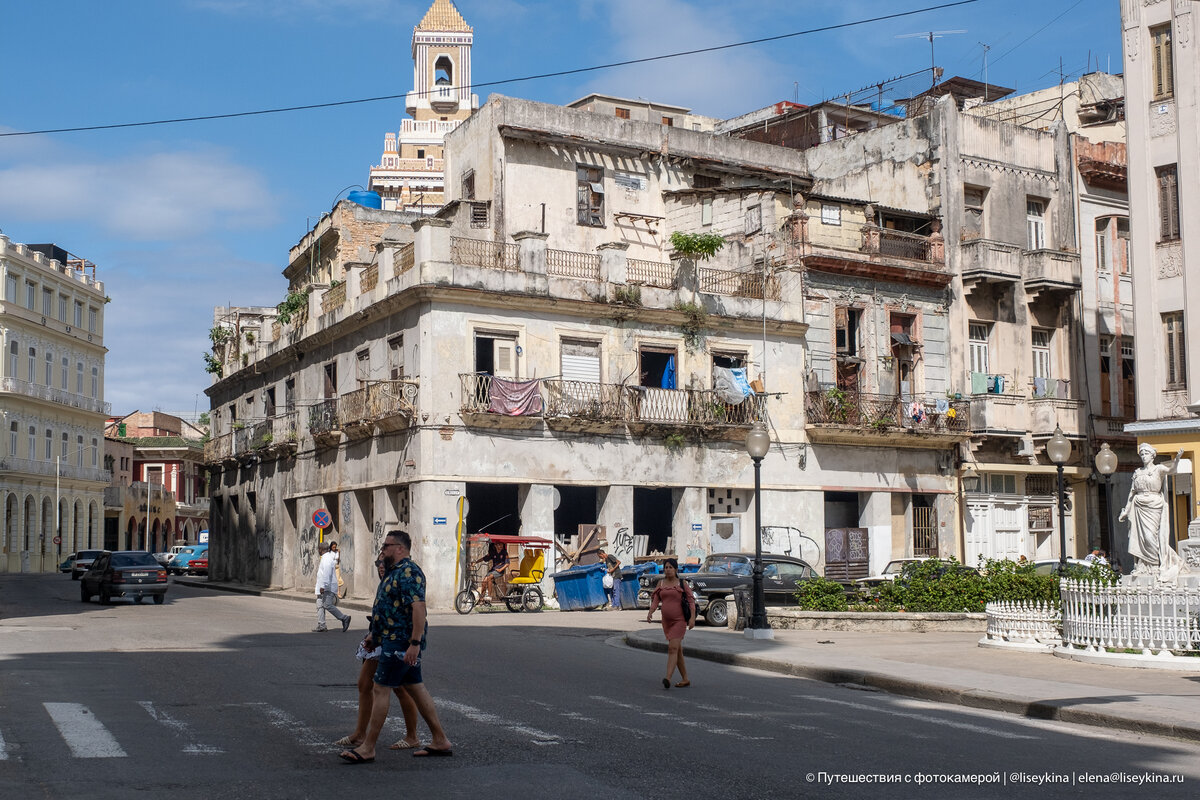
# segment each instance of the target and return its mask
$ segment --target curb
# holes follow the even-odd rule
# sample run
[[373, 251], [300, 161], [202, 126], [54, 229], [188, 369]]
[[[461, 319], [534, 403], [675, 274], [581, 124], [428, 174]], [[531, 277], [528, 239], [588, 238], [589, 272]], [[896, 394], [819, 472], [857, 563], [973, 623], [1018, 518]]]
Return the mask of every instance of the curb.
[[[891, 694], [955, 705], [1007, 713], [1034, 719], [1049, 720], [1129, 731], [1136, 733], [1200, 742], [1200, 727], [1177, 724], [1156, 719], [1131, 717], [1078, 708], [1054, 701], [1032, 701], [1015, 696], [978, 689], [960, 689], [868, 670], [827, 667], [786, 662], [768, 658], [694, 647], [685, 644], [685, 654], [689, 657], [724, 664], [744, 667], [836, 684], [847, 684], [877, 689]], [[624, 638], [625, 645], [638, 649], [666, 653], [668, 648], [665, 642], [643, 640], [634, 633], [625, 633]]]
[[[205, 580], [175, 576], [172, 582], [193, 588], [206, 589], [244, 595], [264, 597], [307, 603], [315, 603], [315, 595], [302, 595], [290, 590], [278, 590], [264, 589], [234, 584], [220, 583], [210, 583]], [[349, 609], [369, 613], [373, 605], [355, 600], [344, 599], [338, 601], [338, 607], [342, 609]]]

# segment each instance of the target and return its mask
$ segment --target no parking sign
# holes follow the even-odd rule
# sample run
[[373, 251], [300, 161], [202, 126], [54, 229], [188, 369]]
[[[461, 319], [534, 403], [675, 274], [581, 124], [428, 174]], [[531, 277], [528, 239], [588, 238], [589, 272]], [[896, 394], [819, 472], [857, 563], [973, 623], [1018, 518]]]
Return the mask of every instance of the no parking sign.
[[332, 524], [332, 519], [330, 513], [327, 509], [321, 508], [312, 513], [312, 522], [317, 528], [322, 530], [328, 527]]

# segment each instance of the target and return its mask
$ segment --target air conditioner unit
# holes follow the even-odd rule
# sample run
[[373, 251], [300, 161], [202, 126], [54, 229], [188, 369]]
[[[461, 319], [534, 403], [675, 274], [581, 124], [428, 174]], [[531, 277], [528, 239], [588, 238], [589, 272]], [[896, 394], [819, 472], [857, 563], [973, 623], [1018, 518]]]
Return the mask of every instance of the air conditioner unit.
[[1035, 445], [1032, 437], [1024, 437], [1014, 442], [1014, 447], [1015, 455], [1019, 457], [1033, 457], [1036, 453]]

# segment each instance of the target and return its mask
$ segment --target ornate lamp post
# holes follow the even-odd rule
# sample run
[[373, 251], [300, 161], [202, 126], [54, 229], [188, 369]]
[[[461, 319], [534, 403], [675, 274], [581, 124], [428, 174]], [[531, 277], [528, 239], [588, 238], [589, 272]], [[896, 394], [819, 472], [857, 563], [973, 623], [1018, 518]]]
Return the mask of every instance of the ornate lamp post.
[[1066, 556], [1065, 505], [1064, 469], [1063, 465], [1071, 456], [1071, 443], [1063, 434], [1060, 426], [1057, 425], [1053, 435], [1046, 443], [1046, 451], [1050, 460], [1057, 466], [1057, 485], [1060, 535], [1060, 572], [1065, 570], [1067, 565]]
[[1101, 547], [1109, 557], [1111, 564], [1111, 538], [1114, 530], [1112, 500], [1111, 477], [1118, 465], [1118, 459], [1106, 441], [1094, 458], [1096, 470], [1104, 477], [1107, 518], [1107, 525], [1104, 536], [1101, 537]]
[[746, 436], [746, 451], [754, 463], [755, 555], [753, 570], [753, 602], [752, 611], [747, 627], [746, 636], [750, 638], [773, 638], [766, 616], [763, 583], [763, 570], [761, 540], [761, 493], [760, 478], [761, 462], [769, 450], [770, 444], [770, 437], [762, 422], [756, 422]]

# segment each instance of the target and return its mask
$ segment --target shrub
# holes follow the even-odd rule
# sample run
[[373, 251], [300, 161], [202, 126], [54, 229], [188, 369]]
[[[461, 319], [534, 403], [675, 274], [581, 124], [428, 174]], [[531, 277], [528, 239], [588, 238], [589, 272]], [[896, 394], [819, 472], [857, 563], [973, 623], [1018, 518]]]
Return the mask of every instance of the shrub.
[[986, 584], [981, 574], [963, 568], [956, 559], [945, 560], [930, 559], [905, 566], [904, 572], [893, 581], [880, 587], [880, 597], [883, 602], [912, 612], [982, 612], [987, 601]]
[[824, 578], [800, 581], [796, 595], [801, 609], [817, 611], [847, 611], [848, 607], [844, 587], [840, 584]]

